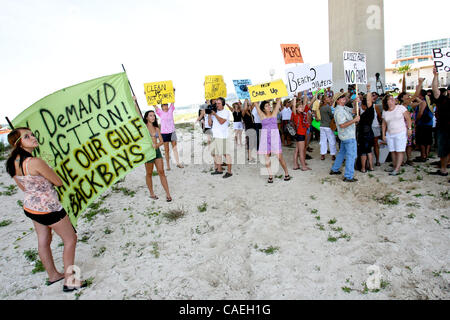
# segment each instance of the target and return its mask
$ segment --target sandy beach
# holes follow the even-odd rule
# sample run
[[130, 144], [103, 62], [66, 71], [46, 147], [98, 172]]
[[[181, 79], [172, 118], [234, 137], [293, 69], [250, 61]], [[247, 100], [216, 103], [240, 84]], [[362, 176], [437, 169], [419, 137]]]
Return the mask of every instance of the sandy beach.
[[[221, 176], [211, 176], [212, 164], [194, 164], [193, 159], [206, 148], [202, 141], [193, 140], [192, 132], [200, 133], [200, 129], [177, 129], [180, 152], [185, 160], [185, 169], [178, 169], [174, 164], [167, 174], [173, 202], [167, 203], [158, 176], [153, 181], [159, 200], [151, 200], [145, 182], [145, 170], [143, 166], [135, 170], [96, 201], [97, 205], [85, 212], [78, 222], [78, 242], [75, 260], [83, 279], [90, 279], [90, 287], [73, 293], [62, 293], [62, 282], [45, 287], [46, 272], [32, 273], [36, 263], [27, 259], [24, 252], [37, 249], [37, 241], [32, 222], [24, 214], [20, 206], [23, 196], [22, 192], [10, 186], [15, 183], [7, 174], [2, 160], [0, 198], [4, 208], [0, 222], [0, 300], [31, 299], [89, 300], [100, 299], [150, 299], [154, 300], [181, 299], [242, 299], [246, 300], [279, 299], [349, 299], [353, 300], [410, 299], [450, 299], [450, 210], [448, 178], [431, 176], [425, 172], [436, 170], [429, 163], [406, 167], [400, 176], [391, 177], [385, 171], [389, 164], [384, 164], [373, 172], [364, 174], [355, 171], [359, 182], [354, 184], [343, 183], [342, 176], [330, 176], [331, 156], [320, 162], [318, 141], [311, 144], [313, 160], [308, 160], [311, 172], [293, 171], [293, 148], [283, 148], [292, 180], [288, 182], [283, 181], [280, 169], [273, 185], [267, 184], [267, 177], [259, 175], [263, 164], [233, 165], [233, 178], [224, 180]], [[381, 274], [380, 290], [370, 290], [367, 286], [370, 266], [378, 266]], [[62, 240], [55, 234], [52, 245], [56, 266], [62, 271]]]

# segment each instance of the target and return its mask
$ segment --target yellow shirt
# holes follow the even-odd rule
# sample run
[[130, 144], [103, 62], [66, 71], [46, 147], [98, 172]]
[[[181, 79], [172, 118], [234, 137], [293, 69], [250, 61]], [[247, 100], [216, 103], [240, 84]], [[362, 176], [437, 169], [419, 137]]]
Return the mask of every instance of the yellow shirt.
[[315, 111], [316, 115], [316, 119], [319, 121], [321, 120], [320, 109], [319, 111], [320, 107], [320, 103], [322, 103], [318, 100], [316, 100], [313, 105], [312, 110]]

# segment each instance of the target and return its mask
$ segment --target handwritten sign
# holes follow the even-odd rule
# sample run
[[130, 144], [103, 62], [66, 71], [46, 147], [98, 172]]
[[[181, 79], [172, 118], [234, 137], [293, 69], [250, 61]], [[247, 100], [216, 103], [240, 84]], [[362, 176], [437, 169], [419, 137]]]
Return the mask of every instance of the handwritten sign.
[[244, 80], [233, 80], [234, 85], [235, 87], [236, 93], [239, 99], [250, 99], [250, 95], [248, 90], [248, 86], [252, 84], [251, 81], [252, 80], [246, 79]]
[[343, 55], [345, 79], [346, 84], [367, 84], [366, 56], [367, 55], [363, 53], [353, 52], [344, 52]]
[[298, 44], [281, 44], [281, 48], [284, 58], [286, 64], [298, 63], [302, 63], [304, 62], [301, 54], [300, 48]]
[[432, 50], [434, 64], [438, 72], [450, 72], [450, 48], [437, 48]]
[[175, 101], [174, 90], [172, 81], [164, 81], [162, 82], [156, 82], [148, 83], [144, 84], [145, 91], [147, 102], [149, 106], [174, 103]]
[[287, 88], [289, 95], [292, 96], [299, 92], [304, 92], [302, 91], [308, 90], [312, 88], [312, 76], [309, 64], [303, 64], [286, 70]]
[[284, 83], [282, 79], [275, 81], [261, 84], [248, 87], [250, 95], [251, 102], [256, 102], [273, 99], [286, 97], [288, 96], [288, 92]]
[[24, 111], [13, 120], [14, 127], [27, 127], [31, 129], [39, 143], [39, 147], [34, 150], [34, 156], [43, 159], [57, 174], [64, 183], [56, 189], [61, 203], [67, 212], [73, 225], [76, 226], [78, 217], [97, 197], [132, 170], [155, 158], [156, 154], [147, 128], [135, 107], [130, 91], [127, 77], [125, 72], [88, 81], [56, 92], [38, 101]]
[[312, 91], [316, 91], [319, 89], [328, 88], [333, 86], [332, 73], [332, 63], [328, 63], [310, 68], [311, 75], [312, 81], [311, 79]]
[[216, 99], [220, 97], [226, 98], [227, 94], [226, 84], [225, 83], [223, 79], [223, 76], [219, 75], [220, 76], [206, 76], [204, 85], [205, 87], [205, 99], [207, 100]]

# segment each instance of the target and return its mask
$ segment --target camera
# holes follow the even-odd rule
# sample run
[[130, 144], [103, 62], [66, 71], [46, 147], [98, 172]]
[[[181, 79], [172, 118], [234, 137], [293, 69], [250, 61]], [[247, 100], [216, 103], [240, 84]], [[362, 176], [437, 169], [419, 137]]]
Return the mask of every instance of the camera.
[[205, 109], [205, 113], [209, 115], [210, 114], [214, 111], [216, 113], [217, 113], [217, 109], [216, 104], [212, 104], [214, 105], [207, 105], [209, 106]]

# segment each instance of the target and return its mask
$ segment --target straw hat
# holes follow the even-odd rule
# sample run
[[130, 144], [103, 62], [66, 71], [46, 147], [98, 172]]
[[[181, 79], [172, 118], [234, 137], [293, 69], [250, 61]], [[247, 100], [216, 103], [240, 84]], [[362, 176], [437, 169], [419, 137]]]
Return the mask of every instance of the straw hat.
[[333, 99], [333, 107], [339, 99], [344, 96], [346, 96], [346, 95], [345, 91], [344, 93], [339, 93], [341, 92], [337, 93]]

